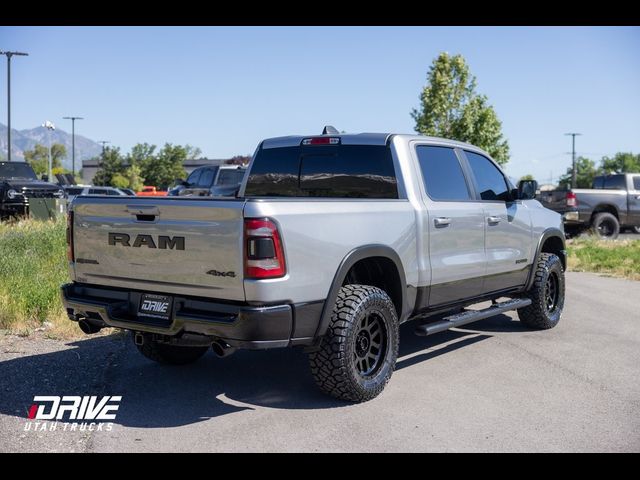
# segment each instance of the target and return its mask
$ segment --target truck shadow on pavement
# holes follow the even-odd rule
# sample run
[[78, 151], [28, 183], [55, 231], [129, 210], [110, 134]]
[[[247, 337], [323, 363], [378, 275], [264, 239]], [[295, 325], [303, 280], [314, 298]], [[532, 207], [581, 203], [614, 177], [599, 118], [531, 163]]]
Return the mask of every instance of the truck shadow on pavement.
[[[345, 407], [352, 404], [323, 395], [314, 385], [305, 353], [300, 348], [259, 351], [240, 351], [222, 360], [210, 352], [194, 365], [178, 367], [155, 364], [138, 353], [129, 336], [115, 334], [67, 343], [67, 349], [14, 358], [0, 362], [0, 375], [3, 393], [0, 397], [0, 414], [25, 418], [35, 395], [122, 395], [122, 400], [114, 423], [130, 427], [147, 428], [162, 428], [186, 425], [245, 410], [284, 409], [321, 409]], [[451, 330], [425, 338], [413, 335], [414, 322], [401, 326], [400, 354], [397, 371], [490, 338], [486, 332], [517, 332], [526, 330], [507, 316], [501, 315], [472, 325], [478, 330], [470, 331]]]

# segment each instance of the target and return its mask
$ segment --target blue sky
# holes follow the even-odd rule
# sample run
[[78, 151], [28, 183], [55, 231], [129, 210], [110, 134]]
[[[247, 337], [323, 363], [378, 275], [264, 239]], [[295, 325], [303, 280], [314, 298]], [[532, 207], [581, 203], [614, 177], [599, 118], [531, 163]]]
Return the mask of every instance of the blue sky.
[[[70, 124], [62, 116], [79, 115], [87, 119], [77, 123], [77, 132], [94, 140], [108, 140], [127, 151], [136, 142], [189, 144], [199, 147], [206, 156], [217, 158], [252, 152], [262, 137], [320, 132], [325, 123], [349, 132], [370, 131], [414, 132], [410, 109], [418, 105], [418, 97], [431, 61], [440, 51], [463, 54], [477, 78], [479, 92], [486, 94], [503, 122], [503, 129], [512, 149], [507, 172], [516, 177], [530, 172], [543, 182], [562, 173], [570, 163], [570, 138], [562, 135], [573, 130], [584, 134], [576, 140], [578, 152], [596, 159], [620, 151], [640, 152], [640, 28], [552, 27], [191, 27], [62, 27], [50, 28], [0, 27], [0, 50], [22, 50], [31, 54], [12, 61], [12, 124], [15, 129], [33, 128], [48, 118], [70, 132]], [[0, 122], [6, 123], [6, 62], [0, 58]]]

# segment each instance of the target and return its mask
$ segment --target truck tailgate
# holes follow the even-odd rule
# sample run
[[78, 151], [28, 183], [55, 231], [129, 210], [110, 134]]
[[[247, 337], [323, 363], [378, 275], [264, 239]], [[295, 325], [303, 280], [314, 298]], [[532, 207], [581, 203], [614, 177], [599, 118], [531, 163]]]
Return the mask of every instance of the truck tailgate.
[[243, 200], [230, 199], [226, 200], [161, 197], [102, 197], [80, 196], [73, 201], [74, 225], [75, 280], [79, 282], [150, 291], [240, 301], [245, 299], [243, 284]]

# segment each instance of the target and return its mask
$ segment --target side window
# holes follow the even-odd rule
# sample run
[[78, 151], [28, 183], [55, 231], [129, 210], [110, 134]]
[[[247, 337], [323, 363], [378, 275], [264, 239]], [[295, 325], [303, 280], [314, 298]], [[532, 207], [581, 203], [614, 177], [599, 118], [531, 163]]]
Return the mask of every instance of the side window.
[[114, 190], [107, 190], [107, 195], [116, 196], [120, 196], [120, 193], [118, 191]]
[[190, 186], [196, 186], [198, 182], [202, 172], [202, 169], [196, 169], [189, 175], [186, 181]]
[[215, 169], [209, 168], [203, 171], [198, 182], [198, 188], [208, 188], [212, 185], [216, 171]]
[[487, 158], [479, 154], [468, 151], [464, 151], [476, 180], [478, 191], [482, 200], [499, 200], [504, 201], [509, 200], [509, 189], [503, 175], [493, 163]]
[[106, 190], [104, 189], [95, 189], [95, 188], [89, 190], [89, 194], [93, 194], [102, 195], [106, 194]]
[[424, 183], [427, 193], [432, 200], [447, 200], [451, 201], [460, 200], [469, 200], [471, 198], [463, 172], [461, 165], [453, 149], [448, 147], [428, 146], [418, 145], [416, 150], [422, 173]]
[[605, 177], [604, 184], [604, 189], [621, 190], [626, 190], [626, 179], [624, 175], [614, 175]]
[[634, 188], [636, 191], [640, 191], [640, 176], [634, 176], [633, 178], [633, 182]]

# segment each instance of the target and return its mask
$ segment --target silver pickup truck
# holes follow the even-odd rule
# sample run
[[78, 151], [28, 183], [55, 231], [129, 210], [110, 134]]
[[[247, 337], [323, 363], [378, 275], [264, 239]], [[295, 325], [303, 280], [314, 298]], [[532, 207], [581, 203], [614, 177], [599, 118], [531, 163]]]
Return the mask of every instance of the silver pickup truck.
[[[327, 127], [322, 135], [292, 136], [264, 140], [257, 148], [236, 198], [177, 197], [78, 197], [72, 205], [68, 228], [68, 254], [72, 283], [62, 286], [63, 301], [70, 319], [78, 322], [84, 333], [94, 333], [107, 326], [129, 330], [141, 354], [160, 363], [181, 364], [197, 361], [210, 347], [221, 357], [239, 348], [261, 349], [302, 345], [309, 352], [312, 374], [322, 391], [348, 401], [365, 401], [379, 395], [391, 376], [398, 356], [399, 324], [415, 319], [417, 335], [429, 335], [514, 309], [525, 326], [543, 330], [557, 325], [564, 306], [565, 241], [561, 216], [543, 207], [535, 198], [535, 182], [523, 182], [516, 189], [487, 153], [471, 145], [439, 138], [393, 134], [341, 134]], [[492, 299], [490, 307], [469, 310], [465, 307]]]

